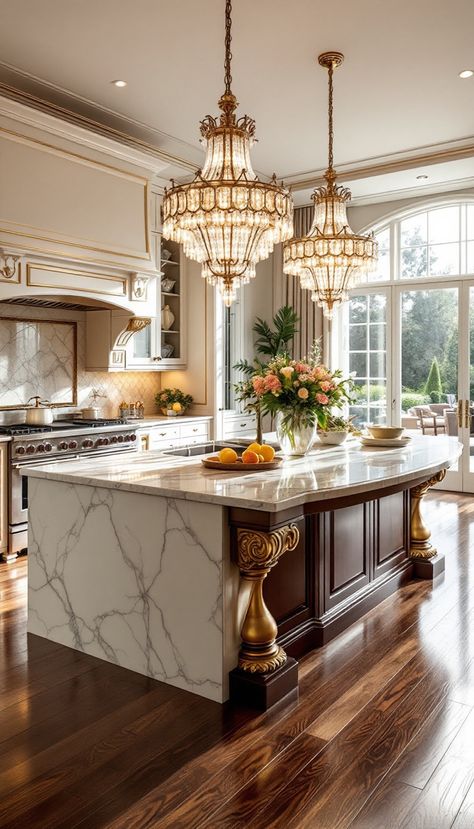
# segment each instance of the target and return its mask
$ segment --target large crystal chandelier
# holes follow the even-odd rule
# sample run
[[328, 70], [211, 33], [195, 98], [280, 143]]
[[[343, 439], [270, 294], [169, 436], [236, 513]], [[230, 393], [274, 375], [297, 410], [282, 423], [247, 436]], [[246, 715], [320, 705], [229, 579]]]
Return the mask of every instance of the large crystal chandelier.
[[344, 55], [338, 52], [328, 52], [319, 55], [318, 63], [329, 71], [329, 102], [328, 111], [329, 133], [329, 157], [328, 168], [325, 174], [326, 185], [315, 190], [313, 195], [314, 211], [312, 226], [307, 236], [292, 239], [284, 245], [284, 272], [290, 275], [299, 276], [301, 287], [312, 291], [311, 298], [321, 306], [326, 317], [332, 318], [334, 308], [346, 300], [348, 291], [361, 275], [375, 269], [377, 261], [377, 244], [372, 235], [356, 235], [349, 226], [345, 207], [351, 198], [350, 190], [336, 185], [336, 173], [333, 166], [333, 70], [343, 63]]
[[268, 257], [276, 244], [291, 238], [293, 209], [289, 192], [273, 178], [270, 183], [261, 182], [252, 169], [250, 149], [254, 139], [255, 122], [246, 115], [237, 119], [235, 113], [238, 103], [231, 89], [231, 0], [226, 0], [225, 23], [225, 91], [218, 103], [221, 111], [219, 119], [208, 115], [201, 123], [202, 140], [207, 142], [206, 158], [203, 168], [190, 184], [174, 185], [165, 192], [163, 204], [163, 237], [183, 244], [185, 256], [202, 263], [202, 275], [211, 284], [217, 284], [227, 306], [231, 305], [236, 296], [236, 288], [255, 277], [256, 263]]

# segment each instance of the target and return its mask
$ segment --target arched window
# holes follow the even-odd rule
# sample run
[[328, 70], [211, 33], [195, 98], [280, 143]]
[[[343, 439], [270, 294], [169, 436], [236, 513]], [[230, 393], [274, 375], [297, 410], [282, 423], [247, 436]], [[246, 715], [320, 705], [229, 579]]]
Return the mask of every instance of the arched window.
[[368, 281], [380, 283], [386, 282], [474, 275], [474, 197], [466, 200], [431, 203], [425, 206], [407, 209], [372, 227], [363, 230], [374, 230], [379, 246], [379, 259], [377, 271], [371, 275]]

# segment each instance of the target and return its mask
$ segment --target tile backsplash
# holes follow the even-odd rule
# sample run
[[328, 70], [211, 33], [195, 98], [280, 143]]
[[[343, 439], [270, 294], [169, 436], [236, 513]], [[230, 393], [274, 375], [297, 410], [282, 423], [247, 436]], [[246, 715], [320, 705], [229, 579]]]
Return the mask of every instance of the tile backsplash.
[[[160, 374], [155, 372], [131, 372], [109, 373], [85, 371], [85, 316], [84, 312], [59, 309], [48, 309], [4, 304], [0, 303], [0, 326], [2, 317], [12, 317], [33, 320], [65, 320], [77, 322], [77, 392], [78, 402], [75, 408], [79, 409], [92, 404], [91, 393], [92, 389], [97, 389], [106, 396], [98, 401], [105, 417], [119, 416], [118, 407], [122, 400], [129, 402], [143, 401], [146, 415], [157, 413], [154, 397], [160, 387]], [[12, 422], [24, 419], [24, 410], [10, 411], [0, 410], [0, 422]], [[73, 408], [55, 409], [55, 416], [73, 411]], [[18, 362], [21, 362], [23, 355], [18, 354]], [[8, 384], [8, 379], [3, 379], [1, 383]], [[0, 393], [5, 390], [0, 388]]]

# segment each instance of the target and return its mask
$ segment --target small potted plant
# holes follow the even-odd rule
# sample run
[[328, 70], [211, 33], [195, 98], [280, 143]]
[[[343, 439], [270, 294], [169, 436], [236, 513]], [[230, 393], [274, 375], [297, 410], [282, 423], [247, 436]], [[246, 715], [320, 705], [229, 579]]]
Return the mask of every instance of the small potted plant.
[[167, 388], [157, 393], [155, 397], [155, 401], [158, 407], [165, 416], [176, 416], [183, 415], [186, 409], [190, 406], [193, 401], [193, 397], [176, 388]]
[[318, 426], [318, 436], [321, 442], [325, 444], [340, 445], [346, 440], [349, 434], [356, 434], [357, 430], [351, 422], [352, 418], [346, 418], [330, 414], [324, 427]]

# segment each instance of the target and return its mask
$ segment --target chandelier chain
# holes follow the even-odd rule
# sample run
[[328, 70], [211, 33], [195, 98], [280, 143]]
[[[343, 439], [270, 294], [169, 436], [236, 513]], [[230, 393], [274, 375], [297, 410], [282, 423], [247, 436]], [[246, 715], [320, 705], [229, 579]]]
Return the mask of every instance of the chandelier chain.
[[231, 70], [231, 63], [232, 57], [231, 46], [232, 36], [231, 32], [232, 22], [231, 14], [232, 10], [232, 5], [231, 0], [226, 0], [225, 21], [225, 94], [231, 94], [231, 85], [232, 81]]
[[333, 171], [333, 143], [334, 139], [333, 120], [333, 81], [334, 65], [331, 63], [328, 69], [328, 88], [329, 92], [328, 97], [328, 135], [329, 139], [328, 152], [328, 166], [329, 170]]

